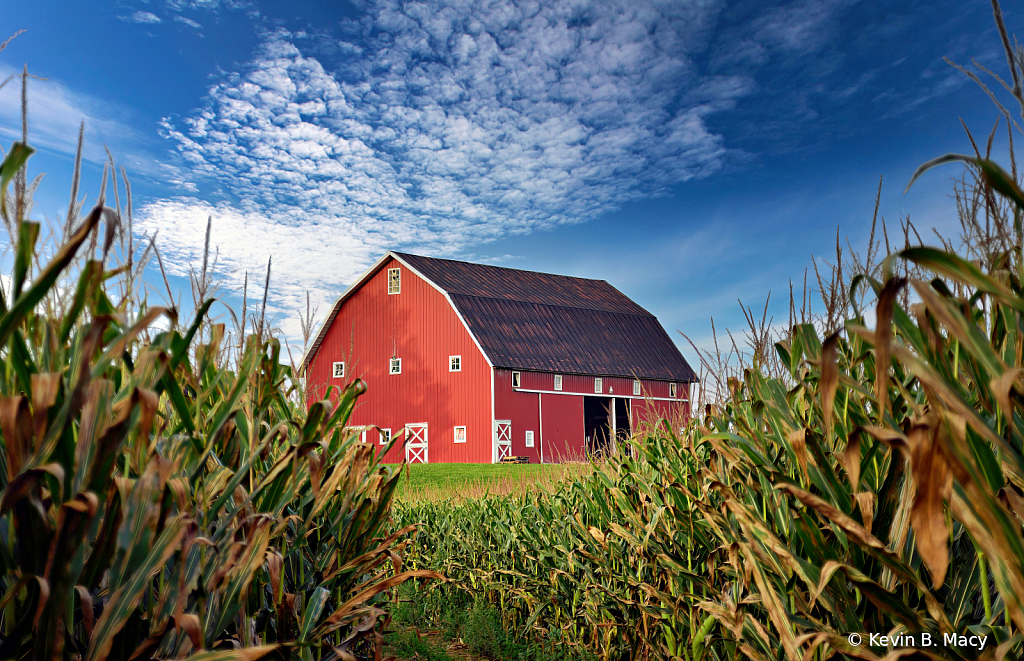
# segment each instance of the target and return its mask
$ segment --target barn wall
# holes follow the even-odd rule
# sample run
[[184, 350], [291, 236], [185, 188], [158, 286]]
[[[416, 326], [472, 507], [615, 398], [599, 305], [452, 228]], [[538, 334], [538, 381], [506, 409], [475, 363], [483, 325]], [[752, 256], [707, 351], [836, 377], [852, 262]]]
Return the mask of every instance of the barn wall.
[[[539, 461], [541, 438], [543, 443], [545, 463], [583, 458], [584, 451], [584, 399], [581, 395], [594, 395], [594, 376], [563, 375], [563, 389], [560, 393], [548, 392], [553, 390], [553, 374], [521, 371], [520, 376], [521, 391], [513, 391], [510, 369], [495, 369], [495, 420], [512, 419], [513, 443], [512, 454], [531, 457], [531, 462]], [[648, 399], [644, 397], [632, 397], [633, 378], [603, 377], [602, 388], [604, 395], [630, 399], [631, 426], [635, 429], [642, 424], [656, 424], [662, 417], [681, 422], [689, 418], [688, 387], [680, 382], [677, 387], [677, 400]], [[642, 380], [642, 391], [648, 397], [669, 397], [668, 382]], [[535, 448], [528, 450], [524, 445], [525, 432], [528, 428], [538, 432]], [[538, 398], [541, 398], [543, 426], [537, 422]]]
[[556, 463], [584, 459], [584, 398], [580, 396], [543, 393], [539, 395], [542, 399], [543, 426], [542, 424], [544, 459], [548, 463]]
[[[329, 384], [341, 386], [357, 377], [368, 385], [350, 420], [350, 425], [375, 425], [399, 434], [407, 423], [428, 422], [429, 462], [491, 462], [490, 367], [444, 296], [393, 258], [345, 301], [309, 368], [310, 392], [321, 397]], [[402, 268], [401, 294], [387, 294], [387, 268]], [[331, 379], [332, 362], [346, 361], [346, 379]], [[402, 359], [402, 375], [388, 374], [389, 360], [394, 353]], [[462, 355], [462, 372], [448, 372], [448, 356]], [[467, 443], [454, 444], [454, 426], [467, 426]], [[404, 450], [398, 446], [385, 460], [400, 461]], [[378, 433], [374, 429], [367, 433], [368, 442], [377, 442]]]
[[[512, 455], [517, 456], [526, 456], [530, 458], [530, 463], [540, 463], [540, 405], [538, 393], [514, 392], [511, 386], [511, 371], [496, 369], [495, 374], [495, 420], [512, 420]], [[534, 448], [525, 447], [525, 434], [527, 430], [534, 431]]]

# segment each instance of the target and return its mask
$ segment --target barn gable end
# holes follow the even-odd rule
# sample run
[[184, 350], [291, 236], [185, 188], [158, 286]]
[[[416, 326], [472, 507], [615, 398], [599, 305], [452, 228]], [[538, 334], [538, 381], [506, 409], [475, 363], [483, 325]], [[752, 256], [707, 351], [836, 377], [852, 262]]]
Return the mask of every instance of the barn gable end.
[[[349, 288], [332, 311], [330, 323], [325, 322], [317, 338], [316, 352], [310, 351], [305, 360], [308, 389], [313, 400], [323, 397], [330, 385], [341, 387], [359, 377], [367, 384], [367, 394], [361, 398], [349, 422], [354, 426], [372, 426], [390, 430], [396, 436], [409, 424], [428, 422], [428, 456], [430, 462], [491, 462], [490, 365], [444, 294], [398, 259], [388, 255]], [[401, 293], [388, 295], [388, 270], [401, 269]], [[345, 362], [344, 378], [333, 378], [334, 362]], [[380, 443], [380, 433], [375, 429], [368, 429], [366, 442]], [[391, 358], [401, 359], [400, 374], [390, 374]], [[466, 442], [455, 443], [456, 427], [465, 427]], [[458, 371], [450, 371], [450, 357], [459, 356]], [[401, 460], [401, 447], [386, 458], [391, 461]], [[480, 402], [479, 392], [489, 393], [485, 402]]]

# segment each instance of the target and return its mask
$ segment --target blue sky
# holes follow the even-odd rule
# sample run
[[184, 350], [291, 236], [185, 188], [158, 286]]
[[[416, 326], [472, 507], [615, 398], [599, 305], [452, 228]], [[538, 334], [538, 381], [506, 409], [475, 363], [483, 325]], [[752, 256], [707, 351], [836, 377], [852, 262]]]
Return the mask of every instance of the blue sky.
[[[708, 346], [711, 315], [719, 328], [744, 326], [737, 298], [760, 309], [770, 290], [776, 320], [786, 319], [789, 280], [800, 281], [813, 255], [831, 257], [836, 229], [856, 247], [866, 241], [879, 176], [884, 178], [881, 213], [892, 225], [908, 214], [918, 227], [951, 232], [956, 223], [949, 169], [930, 173], [905, 196], [902, 191], [917, 165], [942, 153], [970, 151], [960, 118], [978, 135], [986, 135], [998, 115], [988, 98], [941, 58], [1006, 70], [988, 1], [868, 2], [821, 0], [804, 2], [427, 0], [423, 2], [366, 1], [132, 0], [80, 3], [40, 0], [5, 7], [1, 37], [26, 29], [0, 56], [0, 81], [25, 65], [44, 80], [30, 80], [30, 143], [39, 148], [31, 171], [46, 173], [33, 210], [37, 218], [58, 222], [65, 211], [78, 122], [86, 120], [86, 192], [95, 201], [106, 145], [131, 176], [138, 236], [154, 234], [176, 287], [201, 255], [206, 218], [211, 215], [225, 300], [238, 308], [244, 271], [260, 282], [269, 255], [274, 264], [269, 308], [293, 341], [307, 290], [323, 316], [342, 289], [388, 249], [608, 280], [660, 318], [694, 365], [697, 360], [677, 330]], [[19, 91], [11, 83], [0, 91], [0, 137], [6, 145], [19, 136]], [[1019, 6], [1007, 2], [1004, 15], [1011, 34], [1023, 24]]]

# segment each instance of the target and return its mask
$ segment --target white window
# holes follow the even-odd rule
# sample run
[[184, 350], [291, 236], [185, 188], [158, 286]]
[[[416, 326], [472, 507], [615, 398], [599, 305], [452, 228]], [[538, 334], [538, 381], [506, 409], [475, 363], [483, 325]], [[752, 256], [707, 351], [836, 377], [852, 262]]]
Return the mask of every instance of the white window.
[[461, 372], [461, 355], [449, 356], [449, 372]]
[[345, 362], [333, 362], [333, 368], [332, 370], [333, 378], [345, 378]]
[[520, 388], [521, 378], [521, 373], [517, 371], [512, 371], [512, 388]]
[[401, 358], [391, 358], [390, 360], [389, 373], [393, 375], [396, 374], [401, 374]]
[[391, 442], [392, 433], [390, 428], [381, 428], [379, 431], [379, 445], [386, 445]]
[[401, 287], [401, 272], [400, 268], [392, 268], [388, 270], [388, 294], [391, 295], [400, 293]]
[[672, 398], [676, 398], [677, 396], [677, 385], [676, 383], [672, 383], [670, 384], [669, 393], [669, 397]]
[[602, 378], [594, 378], [594, 392], [598, 394], [603, 392], [603, 382]]
[[364, 428], [361, 432], [360, 436], [360, 440], [363, 444], [367, 442], [367, 430], [365, 429]]
[[531, 448], [534, 447], [534, 431], [525, 431], [525, 447]]
[[466, 426], [454, 426], [454, 443], [466, 443]]
[[562, 391], [562, 375], [556, 374], [554, 377], [554, 390], [558, 391]]
[[634, 380], [633, 385], [633, 395], [637, 396], [641, 394], [641, 382], [638, 380]]

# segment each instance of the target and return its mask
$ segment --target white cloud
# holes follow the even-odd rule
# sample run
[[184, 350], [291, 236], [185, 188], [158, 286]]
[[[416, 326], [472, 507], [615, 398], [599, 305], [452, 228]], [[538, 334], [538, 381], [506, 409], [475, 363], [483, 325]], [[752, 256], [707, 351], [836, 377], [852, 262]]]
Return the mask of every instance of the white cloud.
[[163, 22], [158, 16], [151, 12], [145, 11], [135, 11], [127, 20], [138, 23], [153, 24]]
[[208, 10], [216, 10], [222, 7], [233, 9], [247, 8], [251, 6], [251, 2], [247, 0], [167, 0], [166, 5], [173, 11], [178, 11], [189, 10], [193, 11]]
[[763, 16], [754, 21], [753, 26], [757, 40], [778, 48], [803, 54], [808, 54], [819, 50], [826, 46], [834, 36], [835, 30], [833, 24], [840, 10], [852, 4], [852, 0], [813, 0], [775, 8], [769, 11]]
[[180, 15], [176, 15], [174, 20], [189, 26], [195, 29], [201, 29], [202, 25], [196, 21]]
[[197, 259], [206, 214], [213, 214], [224, 267], [239, 286], [241, 268], [258, 269], [273, 253], [278, 275], [274, 303], [284, 310], [296, 307], [306, 288], [324, 305], [388, 247], [455, 256], [500, 237], [584, 221], [634, 199], [663, 193], [671, 185], [718, 171], [729, 154], [721, 137], [708, 130], [706, 118], [753, 91], [753, 84], [741, 77], [700, 76], [689, 55], [703, 48], [718, 11], [716, 3], [603, 2], [591, 4], [567, 1], [526, 4], [442, 1], [405, 4], [384, 0], [366, 9], [371, 17], [359, 38], [343, 45], [345, 64], [333, 69], [302, 50], [294, 34], [269, 34], [259, 56], [245, 70], [212, 87], [205, 106], [183, 122], [165, 124], [195, 182], [217, 182], [234, 203], [214, 206], [194, 198], [158, 201], [142, 208], [145, 229], [160, 230], [162, 250], [181, 265]]
[[[105, 145], [114, 153], [119, 162], [135, 174], [166, 176], [168, 169], [140, 151], [140, 146], [151, 140], [134, 128], [135, 118], [127, 108], [75, 91], [57, 80], [30, 78], [28, 99], [29, 143], [37, 149], [45, 149], [72, 156], [77, 148], [79, 125], [84, 120], [86, 124], [83, 158], [90, 162], [100, 163], [106, 160]], [[0, 138], [5, 142], [21, 139], [21, 82], [17, 77], [0, 90]], [[13, 74], [20, 76], [21, 71], [0, 63], [0, 81]]]

